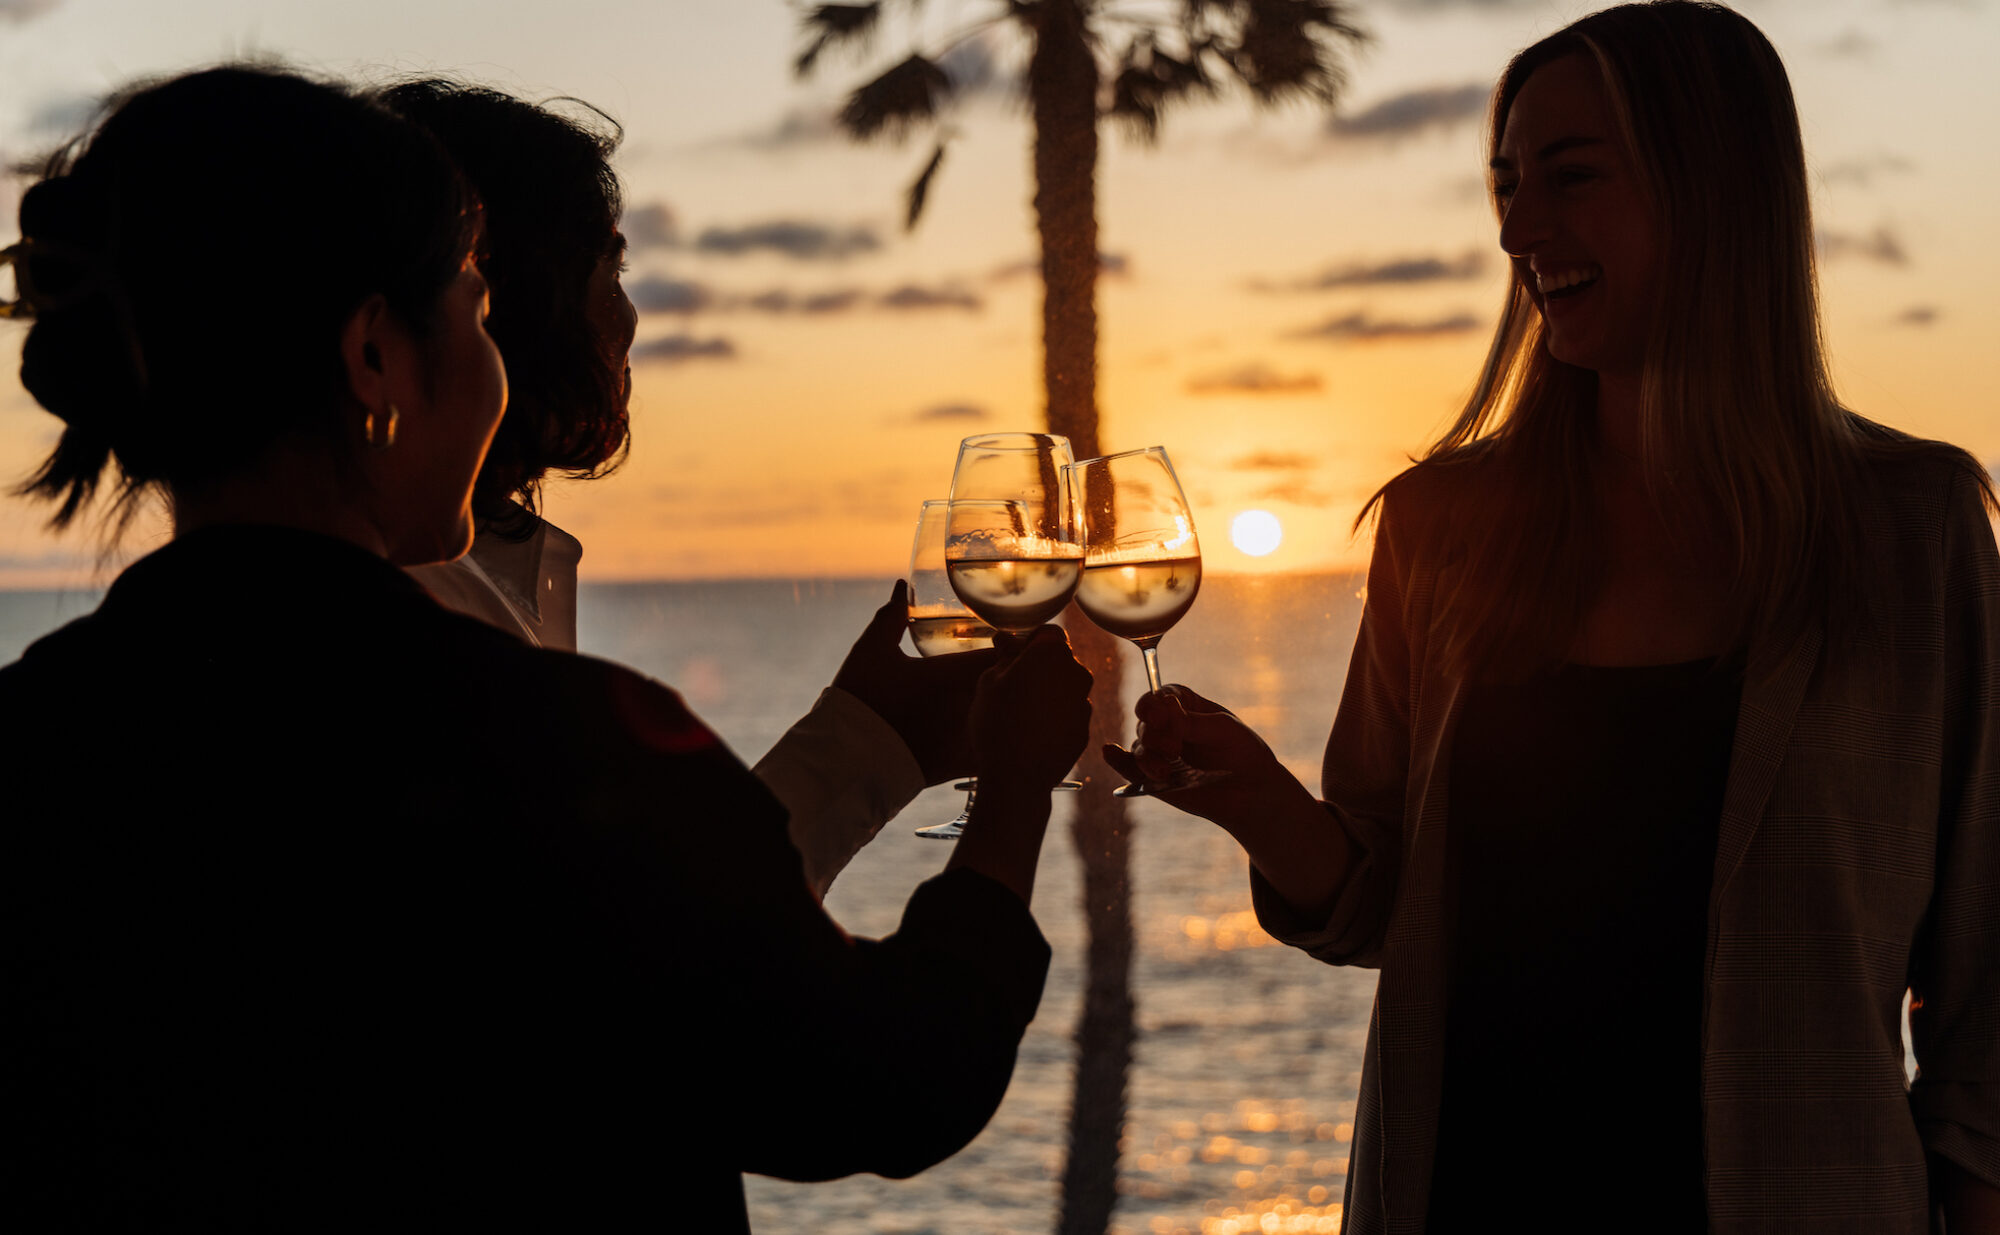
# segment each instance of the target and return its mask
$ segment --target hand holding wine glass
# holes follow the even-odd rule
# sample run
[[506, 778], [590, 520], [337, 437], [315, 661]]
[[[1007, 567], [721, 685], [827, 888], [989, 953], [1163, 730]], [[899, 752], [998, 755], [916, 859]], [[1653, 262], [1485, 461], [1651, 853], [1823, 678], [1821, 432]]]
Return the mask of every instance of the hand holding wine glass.
[[[1049, 434], [1005, 433], [973, 436], [961, 443], [947, 516], [946, 572], [954, 593], [973, 612], [998, 630], [1024, 637], [1059, 614], [1073, 594], [1081, 574], [1082, 548], [1075, 504], [1066, 467], [1074, 459], [1067, 438]], [[1066, 779], [1054, 787], [1069, 791], [1081, 790], [1081, 782]]]
[[[949, 501], [932, 499], [921, 504], [910, 560], [907, 620], [911, 639], [920, 656], [945, 658], [938, 663], [949, 664], [954, 654], [993, 647], [993, 628], [968, 609], [952, 589], [947, 577], [945, 555]], [[976, 780], [967, 780], [956, 786], [968, 792], [965, 805], [957, 817], [945, 823], [917, 829], [915, 835], [929, 839], [955, 839], [962, 835], [976, 799]], [[964, 735], [968, 727], [959, 711], [960, 721], [952, 726], [954, 732]], [[971, 679], [967, 678], [966, 704], [969, 709]], [[982, 656], [979, 667], [983, 670], [992, 658]]]
[[[1076, 599], [1083, 612], [1103, 630], [1134, 642], [1141, 650], [1151, 692], [1162, 690], [1156, 645], [1189, 610], [1199, 591], [1202, 566], [1192, 515], [1164, 448], [1151, 447], [1076, 463], [1069, 468], [1071, 487], [1080, 508], [1086, 546], [1085, 564]], [[1139, 796], [1194, 787], [1211, 775], [1178, 760], [1156, 778], [1141, 778], [1113, 792], [1120, 796]]]

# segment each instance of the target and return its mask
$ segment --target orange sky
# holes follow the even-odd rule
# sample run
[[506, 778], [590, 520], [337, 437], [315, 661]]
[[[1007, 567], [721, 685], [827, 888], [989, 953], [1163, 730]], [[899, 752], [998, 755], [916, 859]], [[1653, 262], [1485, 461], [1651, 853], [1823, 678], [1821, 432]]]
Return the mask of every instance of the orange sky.
[[[1032, 279], [1002, 272], [1034, 255], [1023, 117], [1008, 99], [975, 98], [953, 120], [960, 133], [917, 232], [897, 229], [898, 196], [928, 147], [855, 148], [822, 133], [827, 106], [881, 57], [935, 41], [972, 0], [932, 0], [926, 29], [888, 33], [873, 62], [831, 62], [821, 81], [800, 85], [787, 75], [791, 13], [779, 0], [565, 3], [351, 0], [340, 5], [239, 0], [0, 0], [0, 148], [12, 156], [61, 136], [82, 98], [131, 77], [259, 48], [339, 72], [460, 71], [538, 96], [581, 95], [619, 116], [629, 136], [620, 161], [634, 208], [663, 207], [675, 242], [637, 248], [627, 286], [689, 311], [647, 313], [639, 340], [715, 354], [639, 362], [630, 464], [610, 480], [551, 487], [547, 511], [586, 542], [585, 579], [896, 573], [919, 500], [945, 494], [957, 438], [971, 432], [1038, 427], [1038, 292]], [[1238, 100], [1173, 116], [1157, 149], [1107, 140], [1099, 186], [1103, 248], [1125, 265], [1100, 291], [1105, 449], [1167, 445], [1193, 500], [1211, 569], [1301, 569], [1353, 564], [1364, 550], [1345, 531], [1359, 503], [1447, 418], [1472, 381], [1501, 288], [1492, 221], [1479, 191], [1479, 128], [1463, 102], [1518, 48], [1587, 8], [1481, 0], [1382, 0], [1358, 7], [1377, 42], [1356, 64], [1338, 132], [1310, 111], [1260, 115]], [[1993, 411], [2000, 255], [1990, 217], [2000, 183], [2000, 148], [1985, 130], [2000, 109], [2000, 9], [1968, 0], [1776, 0], [1745, 6], [1788, 58], [1817, 175], [1829, 341], [1844, 395], [1866, 415], [2000, 459], [2000, 417]], [[89, 536], [48, 537], [34, 510], [15, 499], [0, 506], [0, 588], [83, 582], [97, 575]], [[0, 390], [0, 475], [22, 476], [46, 447], [54, 425], [9, 381]], [[1254, 560], [1228, 546], [1228, 519], [1252, 506], [1278, 515], [1287, 535], [1277, 554]], [[1419, 261], [1452, 277], [1397, 281]], [[0, 328], [10, 369], [20, 330]], [[135, 533], [132, 549], [164, 534], [157, 526]], [[1299, 290], [1330, 272], [1340, 287]], [[836, 311], [801, 310], [817, 294]]]

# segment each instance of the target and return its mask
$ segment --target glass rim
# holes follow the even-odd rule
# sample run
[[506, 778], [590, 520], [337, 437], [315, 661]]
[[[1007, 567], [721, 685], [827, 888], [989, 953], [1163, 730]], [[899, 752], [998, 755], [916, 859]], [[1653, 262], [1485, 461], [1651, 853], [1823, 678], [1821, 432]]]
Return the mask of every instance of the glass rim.
[[1104, 463], [1120, 459], [1143, 455], [1157, 454], [1171, 466], [1170, 459], [1167, 459], [1167, 449], [1163, 446], [1156, 445], [1082, 459], [1063, 466], [1067, 469], [1080, 469], [1088, 465]]
[[[1003, 433], [976, 433], [969, 437], [958, 438], [958, 445], [965, 446], [1002, 442], [1008, 437], [1027, 437], [1042, 438], [1052, 442], [1059, 442], [1074, 449], [1068, 437], [1058, 433], [1038, 433], [1031, 429], [1010, 429]], [[1001, 445], [1000, 450], [1026, 450], [1024, 446], [1009, 446]]]

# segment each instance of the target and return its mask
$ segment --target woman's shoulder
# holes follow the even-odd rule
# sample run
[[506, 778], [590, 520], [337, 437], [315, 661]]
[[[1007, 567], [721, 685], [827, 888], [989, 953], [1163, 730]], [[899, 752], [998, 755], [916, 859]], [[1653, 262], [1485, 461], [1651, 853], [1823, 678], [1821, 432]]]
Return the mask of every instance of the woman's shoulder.
[[1968, 450], [1946, 442], [1920, 438], [1857, 416], [1852, 417], [1864, 491], [1856, 495], [1878, 524], [1916, 522], [1931, 530], [1958, 507], [1992, 513], [1992, 482], [1985, 467]]
[[1371, 501], [1378, 520], [1378, 535], [1385, 531], [1420, 542], [1432, 541], [1494, 502], [1505, 468], [1491, 444], [1483, 439], [1415, 461], [1383, 486]]

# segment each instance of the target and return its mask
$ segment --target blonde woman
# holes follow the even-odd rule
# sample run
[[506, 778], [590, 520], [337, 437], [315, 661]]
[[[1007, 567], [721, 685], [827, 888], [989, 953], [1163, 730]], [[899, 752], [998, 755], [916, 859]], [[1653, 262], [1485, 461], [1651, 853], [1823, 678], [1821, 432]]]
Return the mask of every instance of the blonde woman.
[[[1840, 406], [1821, 354], [1807, 182], [1799, 126], [1782, 63], [1754, 25], [1720, 6], [1665, 0], [1592, 14], [1520, 53], [1499, 82], [1492, 108], [1491, 187], [1514, 277], [1477, 392], [1448, 432], [1369, 504], [1378, 521], [1362, 626], [1315, 800], [1234, 716], [1179, 686], [1145, 698], [1135, 752], [1106, 752], [1129, 775], [1176, 758], [1234, 774], [1170, 800], [1229, 829], [1249, 853], [1256, 906], [1267, 930], [1326, 962], [1380, 967], [1343, 1212], [1346, 1232], [1480, 1230], [1506, 1210], [1527, 1210], [1544, 1230], [1898, 1232], [2000, 1230], [2000, 588], [1990, 479], [1965, 451], [1892, 433]], [[1899, 1025], [1907, 991], [1918, 1075], [1907, 1084]]]

